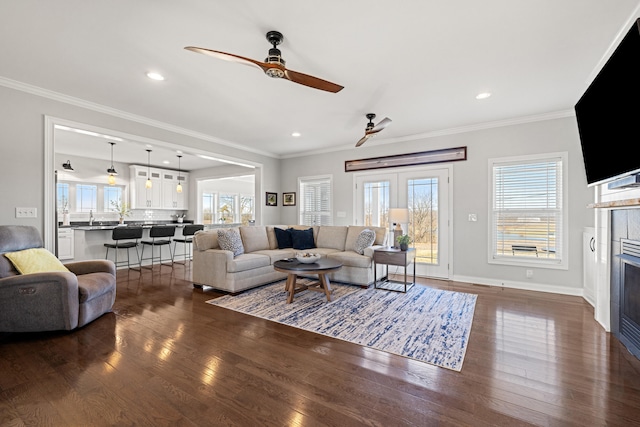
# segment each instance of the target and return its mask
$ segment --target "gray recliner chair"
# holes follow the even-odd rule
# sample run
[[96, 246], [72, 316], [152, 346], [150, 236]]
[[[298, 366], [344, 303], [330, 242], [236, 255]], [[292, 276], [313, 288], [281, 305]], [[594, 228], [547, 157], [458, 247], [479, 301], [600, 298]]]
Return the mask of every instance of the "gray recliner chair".
[[116, 271], [114, 263], [109, 260], [97, 260], [73, 262], [64, 264], [71, 272], [53, 272], [26, 274], [20, 274], [3, 254], [31, 248], [43, 248], [43, 241], [36, 227], [8, 225], [0, 227], [0, 332], [26, 332], [72, 330], [85, 325], [111, 310], [116, 297]]

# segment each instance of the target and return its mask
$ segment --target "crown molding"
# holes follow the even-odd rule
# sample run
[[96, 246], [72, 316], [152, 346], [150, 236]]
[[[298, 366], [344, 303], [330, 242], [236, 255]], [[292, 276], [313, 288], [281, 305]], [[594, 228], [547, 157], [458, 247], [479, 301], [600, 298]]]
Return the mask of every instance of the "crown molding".
[[175, 126], [159, 121], [95, 103], [32, 85], [0, 76], [0, 85], [8, 88], [79, 107], [105, 114], [161, 129], [183, 135], [214, 143], [247, 152], [273, 158], [280, 158], [276, 154], [265, 151], [247, 148], [247, 147], [236, 143], [211, 136], [206, 134]]

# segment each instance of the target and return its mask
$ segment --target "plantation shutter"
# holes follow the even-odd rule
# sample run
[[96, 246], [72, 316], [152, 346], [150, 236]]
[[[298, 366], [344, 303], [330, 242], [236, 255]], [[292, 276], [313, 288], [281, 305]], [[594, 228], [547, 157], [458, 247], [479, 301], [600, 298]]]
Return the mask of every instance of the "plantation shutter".
[[492, 167], [493, 181], [493, 205], [491, 222], [492, 228], [492, 250], [494, 259], [518, 259], [549, 264], [559, 264], [563, 257], [563, 225], [562, 162], [561, 156], [552, 158], [510, 162], [494, 162]]
[[306, 225], [312, 226], [317, 225], [333, 225], [332, 212], [332, 183], [330, 175], [320, 177], [299, 178], [300, 208], [300, 213], [299, 224]]

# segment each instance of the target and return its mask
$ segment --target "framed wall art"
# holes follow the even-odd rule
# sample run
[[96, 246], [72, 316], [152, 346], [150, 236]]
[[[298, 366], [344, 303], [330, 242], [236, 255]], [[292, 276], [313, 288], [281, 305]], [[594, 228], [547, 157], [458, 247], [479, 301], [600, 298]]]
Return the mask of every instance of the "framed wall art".
[[277, 193], [266, 192], [266, 206], [277, 206]]
[[295, 206], [296, 204], [296, 193], [294, 192], [289, 192], [287, 193], [283, 193], [283, 206]]

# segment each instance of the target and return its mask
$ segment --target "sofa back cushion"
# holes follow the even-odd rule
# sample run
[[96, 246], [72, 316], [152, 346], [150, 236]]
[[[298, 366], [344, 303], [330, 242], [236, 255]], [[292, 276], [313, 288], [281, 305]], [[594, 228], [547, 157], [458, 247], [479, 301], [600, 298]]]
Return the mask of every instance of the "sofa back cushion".
[[[38, 229], [32, 226], [16, 225], [2, 225], [0, 228], [0, 254], [33, 248], [39, 248], [43, 247], [43, 242]], [[4, 255], [0, 255], [0, 278], [17, 275], [19, 273], [11, 262]]]
[[385, 227], [363, 226], [355, 226], [353, 225], [348, 227], [349, 229], [346, 237], [346, 241], [345, 246], [346, 250], [355, 250], [357, 240], [361, 232], [365, 229], [369, 229], [374, 231], [376, 235], [373, 245], [384, 245], [386, 240], [387, 233], [387, 229]]
[[270, 247], [266, 226], [241, 226], [239, 228], [245, 253], [255, 252], [261, 250], [268, 250]]
[[345, 251], [345, 244], [349, 226], [320, 226], [318, 232], [316, 242], [316, 246], [320, 248], [325, 248], [336, 249], [341, 251]]
[[217, 230], [209, 230], [205, 231], [200, 231], [196, 232], [193, 238], [194, 248], [200, 251], [204, 251], [210, 249], [219, 249], [220, 247], [218, 241]]

